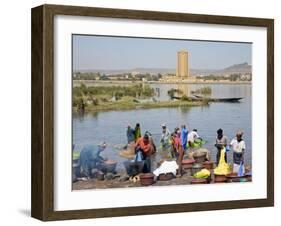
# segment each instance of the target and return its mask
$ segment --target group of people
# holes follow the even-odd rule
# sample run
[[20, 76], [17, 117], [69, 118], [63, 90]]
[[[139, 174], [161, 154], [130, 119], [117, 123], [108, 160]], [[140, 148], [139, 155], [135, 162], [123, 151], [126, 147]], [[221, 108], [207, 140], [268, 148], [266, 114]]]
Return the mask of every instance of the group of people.
[[[179, 167], [179, 171], [181, 174], [181, 166], [184, 153], [188, 147], [193, 147], [196, 139], [201, 139], [198, 134], [196, 128], [189, 132], [184, 124], [181, 128], [182, 129], [176, 128], [172, 134], [164, 123], [160, 126], [162, 127], [161, 139], [160, 141], [163, 152], [166, 150], [170, 152], [171, 157], [176, 157]], [[153, 141], [152, 136], [149, 132], [145, 132], [145, 133], [142, 137], [141, 134], [140, 125], [141, 124], [137, 123], [134, 130], [129, 124], [127, 127], [126, 136], [127, 134], [127, 140], [128, 144], [134, 144], [134, 148], [136, 155], [140, 160], [144, 161], [144, 166], [143, 173], [151, 172], [151, 157], [156, 151], [156, 147]]]
[[[186, 125], [182, 125], [181, 128], [178, 127], [171, 133], [165, 124], [161, 124], [162, 130], [160, 143], [163, 151], [167, 151], [170, 152], [172, 158], [176, 158], [178, 166], [178, 175], [181, 176], [182, 172], [182, 161], [185, 153], [189, 148], [191, 152], [195, 150], [194, 148], [198, 143], [202, 142], [202, 138], [199, 135], [197, 129], [194, 129], [190, 131], [187, 129]], [[233, 151], [233, 157], [234, 169], [244, 162], [244, 156], [246, 147], [243, 138], [243, 132], [237, 132], [236, 136], [229, 144], [227, 137], [223, 133], [223, 129], [218, 129], [215, 144], [216, 149], [217, 147], [216, 162], [218, 166], [220, 159], [222, 150], [226, 150], [225, 155], [225, 162], [227, 162], [227, 152], [231, 147]], [[152, 152], [152, 146], [150, 140], [150, 135], [146, 133], [142, 138], [141, 136], [135, 140], [135, 147], [136, 153], [141, 152], [143, 160], [145, 160], [145, 172], [150, 172], [151, 168], [151, 155], [155, 152]], [[138, 126], [137, 128], [140, 128], [139, 123]]]
[[[165, 124], [161, 124], [162, 130], [160, 143], [163, 151], [169, 151], [172, 158], [176, 158], [178, 166], [178, 176], [181, 176], [182, 172], [182, 161], [185, 153], [188, 149], [192, 150], [197, 142], [203, 141], [198, 134], [197, 128], [189, 132], [186, 125], [182, 125], [181, 128], [178, 127], [171, 133]], [[126, 132], [128, 144], [133, 145], [137, 158], [144, 162], [144, 166], [143, 173], [151, 172], [151, 156], [157, 151], [151, 134], [147, 131], [142, 137], [140, 125], [138, 122], [134, 129], [129, 125], [127, 127], [127, 132]], [[221, 155], [221, 151], [225, 149], [227, 151], [232, 147], [233, 153], [233, 159], [234, 167], [239, 165], [244, 162], [244, 156], [246, 147], [243, 138], [243, 132], [237, 132], [236, 136], [229, 144], [227, 138], [223, 133], [223, 129], [218, 129], [215, 144], [216, 149], [217, 147], [216, 164], [218, 165]], [[103, 142], [96, 147], [93, 145], [88, 145], [84, 147], [80, 153], [80, 161], [82, 172], [86, 177], [90, 177], [93, 169], [97, 168], [107, 160], [100, 155], [106, 148], [107, 144]], [[227, 163], [227, 152], [225, 154], [225, 160]]]
[[198, 134], [198, 133], [197, 129], [193, 129], [193, 130], [189, 132], [185, 125], [182, 125], [181, 128], [175, 128], [173, 133], [170, 133], [169, 129], [167, 128], [166, 124], [162, 124], [162, 131], [161, 138], [160, 142], [163, 149], [168, 149], [170, 148], [172, 143], [173, 143], [173, 138], [176, 137], [180, 137], [180, 139], [182, 146], [184, 150], [187, 150], [188, 147], [193, 148], [196, 142], [201, 141], [203, 141], [202, 140]]
[[135, 127], [136, 128], [132, 128], [130, 124], [129, 126], [128, 124], [126, 133], [127, 139], [127, 143], [130, 144], [132, 142], [136, 142], [141, 136], [141, 132], [140, 125], [138, 122]]
[[143, 161], [144, 161], [144, 166], [143, 171], [144, 173], [151, 172], [151, 157], [156, 151], [156, 147], [152, 138], [152, 136], [147, 130], [143, 136], [141, 136], [141, 132], [140, 125], [141, 124], [137, 123], [134, 130], [129, 124], [127, 127], [126, 136], [127, 134], [127, 140], [128, 144], [133, 145], [136, 155], [136, 159]]
[[170, 133], [169, 129], [167, 128], [166, 124], [162, 124], [162, 130], [161, 139], [160, 141], [163, 151], [167, 151], [170, 152], [171, 157], [176, 157], [176, 160], [179, 168], [178, 169], [178, 176], [181, 176], [182, 172], [182, 161], [185, 153], [188, 148], [193, 148], [195, 143], [197, 140], [202, 141], [202, 140], [198, 134], [197, 129], [193, 129], [193, 130], [189, 132], [186, 126], [187, 125], [182, 125], [180, 130], [180, 128], [179, 127], [175, 128], [173, 133]]
[[228, 143], [228, 141], [227, 137], [223, 134], [223, 130], [218, 128], [217, 132], [217, 136], [215, 145], [217, 149], [216, 162], [218, 164], [220, 159], [221, 153], [221, 151], [225, 149], [226, 151], [224, 157], [225, 155], [225, 162], [227, 162], [227, 153], [232, 147], [233, 153], [233, 166], [234, 172], [236, 172], [239, 166], [244, 163], [244, 158], [246, 147], [245, 142], [243, 139], [243, 133], [244, 132], [240, 131], [236, 133], [236, 137], [232, 139], [230, 143]]

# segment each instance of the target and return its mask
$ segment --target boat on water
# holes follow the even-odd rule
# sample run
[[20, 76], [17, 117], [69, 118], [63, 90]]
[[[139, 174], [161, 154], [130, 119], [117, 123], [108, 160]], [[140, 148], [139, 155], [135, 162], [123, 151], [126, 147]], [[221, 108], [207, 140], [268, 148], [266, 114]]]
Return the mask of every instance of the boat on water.
[[[215, 102], [238, 102], [242, 99], [244, 98], [242, 97], [225, 98], [213, 98], [205, 97], [197, 95], [192, 95], [195, 97], [187, 97], [187, 100], [192, 101], [198, 101]], [[171, 98], [174, 99], [180, 100], [181, 98], [182, 97], [174, 96]]]
[[242, 98], [243, 100], [243, 97], [239, 97], [227, 98], [210, 98], [197, 95], [194, 95], [195, 98], [202, 100], [206, 100], [212, 102], [239, 102]]

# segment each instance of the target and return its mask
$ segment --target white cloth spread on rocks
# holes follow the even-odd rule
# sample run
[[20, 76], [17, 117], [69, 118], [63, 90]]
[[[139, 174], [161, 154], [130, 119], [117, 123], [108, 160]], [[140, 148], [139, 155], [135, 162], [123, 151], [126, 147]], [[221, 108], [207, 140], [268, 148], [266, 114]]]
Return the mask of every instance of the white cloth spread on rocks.
[[157, 169], [153, 171], [153, 173], [155, 176], [159, 176], [160, 174], [173, 173], [175, 176], [178, 168], [178, 166], [176, 162], [177, 161], [164, 161], [161, 165], [161, 166], [157, 168]]

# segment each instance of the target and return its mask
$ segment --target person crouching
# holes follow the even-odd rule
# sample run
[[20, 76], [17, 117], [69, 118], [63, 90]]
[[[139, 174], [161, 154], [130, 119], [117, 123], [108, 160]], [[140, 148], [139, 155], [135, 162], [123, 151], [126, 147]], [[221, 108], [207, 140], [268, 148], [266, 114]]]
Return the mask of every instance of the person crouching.
[[107, 145], [106, 144], [105, 142], [102, 143], [97, 146], [99, 147], [97, 147], [93, 145], [88, 145], [84, 146], [80, 153], [79, 161], [81, 166], [81, 171], [82, 175], [86, 176], [86, 179], [90, 179], [92, 175], [92, 170], [94, 169], [98, 169], [102, 163], [104, 163], [107, 159], [102, 157], [100, 154], [105, 150]]

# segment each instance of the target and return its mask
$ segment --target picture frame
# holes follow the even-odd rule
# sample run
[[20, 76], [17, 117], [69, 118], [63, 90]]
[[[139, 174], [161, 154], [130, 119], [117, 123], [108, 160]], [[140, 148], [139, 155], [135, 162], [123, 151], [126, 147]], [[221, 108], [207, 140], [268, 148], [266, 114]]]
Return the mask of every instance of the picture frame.
[[[270, 19], [224, 16], [178, 13], [133, 10], [55, 5], [42, 5], [32, 9], [32, 91], [32, 164], [31, 171], [32, 175], [31, 198], [31, 213], [32, 217], [45, 221], [75, 219], [109, 217], [154, 214], [160, 214], [181, 212], [200, 211], [261, 207], [274, 206], [274, 20]], [[121, 207], [86, 209], [77, 209], [58, 211], [54, 209], [55, 194], [54, 193], [54, 185], [55, 181], [54, 176], [54, 113], [55, 109], [54, 100], [54, 38], [55, 34], [54, 23], [54, 17], [60, 15], [79, 17], [92, 17], [116, 19], [137, 20], [159, 22], [172, 22], [189, 23], [222, 25], [227, 26], [258, 27], [265, 28], [267, 33], [266, 43], [267, 49], [266, 63], [267, 67], [266, 79], [267, 83], [267, 138], [266, 142], [267, 146], [266, 154], [267, 172], [266, 177], [267, 197], [262, 199], [235, 200], [225, 201], [168, 204], [166, 205], [154, 205]]]

